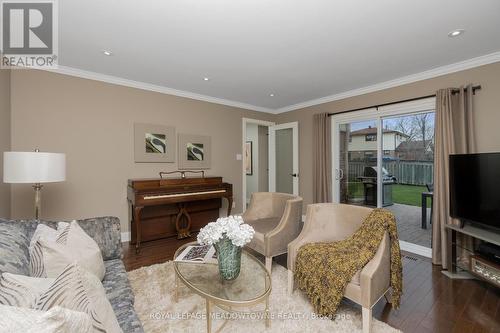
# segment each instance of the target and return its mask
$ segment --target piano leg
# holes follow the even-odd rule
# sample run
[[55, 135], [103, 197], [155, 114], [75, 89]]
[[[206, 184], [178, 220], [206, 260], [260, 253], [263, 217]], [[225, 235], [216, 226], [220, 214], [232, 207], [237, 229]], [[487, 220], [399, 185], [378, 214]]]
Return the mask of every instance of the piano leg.
[[145, 207], [140, 206], [136, 206], [135, 208], [134, 206], [134, 220], [136, 228], [136, 244], [135, 246], [136, 248], [135, 251], [137, 255], [140, 251], [141, 237], [141, 223], [140, 214], [142, 210]]

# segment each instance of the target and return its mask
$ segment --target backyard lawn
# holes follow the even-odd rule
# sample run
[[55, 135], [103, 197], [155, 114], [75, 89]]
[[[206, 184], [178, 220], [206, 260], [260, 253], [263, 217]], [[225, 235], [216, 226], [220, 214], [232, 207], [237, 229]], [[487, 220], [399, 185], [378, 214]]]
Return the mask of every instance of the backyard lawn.
[[[427, 191], [427, 188], [424, 186], [406, 185], [398, 184], [394, 184], [393, 187], [393, 202], [396, 203], [409, 205], [421, 207], [421, 193]], [[362, 183], [358, 182], [350, 182], [348, 187], [349, 189], [349, 194], [350, 198], [363, 198], [363, 187]]]
[[393, 199], [394, 203], [397, 203], [421, 207], [421, 193], [427, 191], [427, 188], [424, 186], [406, 185], [396, 184], [393, 187]]

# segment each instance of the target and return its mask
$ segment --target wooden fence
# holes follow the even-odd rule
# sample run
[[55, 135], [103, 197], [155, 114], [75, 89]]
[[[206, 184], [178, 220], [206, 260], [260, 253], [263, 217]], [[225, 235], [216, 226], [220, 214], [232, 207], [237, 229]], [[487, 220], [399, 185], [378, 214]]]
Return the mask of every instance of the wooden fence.
[[[419, 185], [433, 184], [433, 162], [411, 161], [384, 161], [383, 166], [387, 171], [388, 173], [396, 178], [398, 184]], [[374, 165], [373, 163], [363, 162], [348, 162], [349, 173], [348, 178], [350, 182], [357, 182], [359, 176], [363, 176], [365, 167]]]

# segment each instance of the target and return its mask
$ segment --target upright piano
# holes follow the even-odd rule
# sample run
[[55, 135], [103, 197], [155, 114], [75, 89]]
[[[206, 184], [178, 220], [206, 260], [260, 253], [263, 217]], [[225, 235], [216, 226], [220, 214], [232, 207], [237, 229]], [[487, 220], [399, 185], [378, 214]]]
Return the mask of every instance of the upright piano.
[[205, 177], [203, 172], [201, 177], [186, 178], [185, 172], [181, 172], [181, 178], [162, 178], [165, 173], [160, 173], [160, 178], [152, 179], [129, 179], [127, 195], [131, 213], [131, 243], [135, 244], [136, 252], [139, 252], [142, 241], [146, 241], [176, 236], [180, 239], [189, 237], [191, 233], [198, 231], [209, 222], [214, 221], [219, 217], [219, 210], [222, 206], [222, 198], [227, 198], [227, 215], [230, 215], [233, 201], [232, 184], [223, 182], [222, 177]]

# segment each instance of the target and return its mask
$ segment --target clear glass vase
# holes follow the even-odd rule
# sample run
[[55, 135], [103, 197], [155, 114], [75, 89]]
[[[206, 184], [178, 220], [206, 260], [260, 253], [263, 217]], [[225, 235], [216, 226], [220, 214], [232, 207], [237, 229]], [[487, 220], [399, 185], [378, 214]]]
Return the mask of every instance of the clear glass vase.
[[242, 248], [238, 246], [233, 245], [231, 241], [228, 237], [224, 235], [222, 239], [214, 245], [217, 252], [218, 264], [219, 269], [219, 273], [222, 279], [227, 280], [234, 280], [239, 276], [241, 264], [241, 254]]

